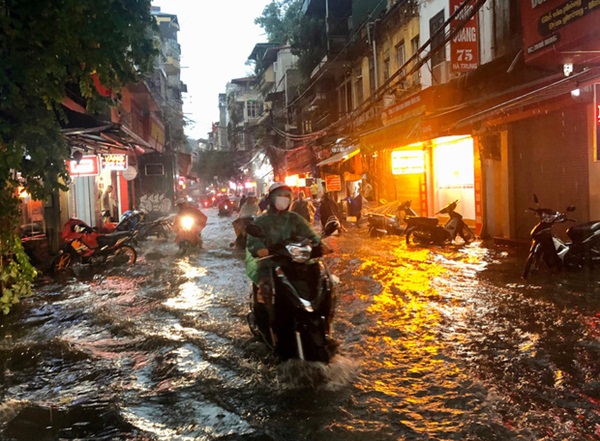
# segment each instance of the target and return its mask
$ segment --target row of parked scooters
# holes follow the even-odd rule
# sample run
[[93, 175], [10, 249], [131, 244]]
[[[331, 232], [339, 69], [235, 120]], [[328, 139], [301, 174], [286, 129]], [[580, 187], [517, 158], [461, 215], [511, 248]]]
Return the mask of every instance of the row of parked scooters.
[[[522, 274], [523, 279], [527, 279], [531, 273], [537, 271], [543, 262], [551, 271], [559, 271], [564, 268], [577, 268], [587, 265], [591, 267], [600, 261], [600, 221], [592, 221], [572, 226], [566, 230], [568, 241], [562, 240], [551, 228], [557, 223], [576, 222], [566, 214], [575, 211], [575, 206], [569, 205], [564, 212], [540, 207], [538, 197], [534, 193], [533, 197], [536, 207], [529, 207], [528, 211], [535, 213], [540, 222], [534, 226], [530, 234], [531, 241], [529, 251]], [[388, 235], [405, 235], [407, 245], [444, 245], [453, 243], [458, 235], [466, 245], [476, 239], [475, 235], [464, 221], [462, 216], [456, 210], [458, 201], [451, 202], [436, 213], [450, 216], [445, 225], [440, 225], [437, 217], [420, 217], [411, 207], [411, 201], [404, 201], [397, 207], [397, 214], [368, 213], [369, 234], [374, 237]]]
[[427, 217], [419, 216], [411, 207], [411, 201], [409, 200], [401, 203], [396, 210], [398, 214], [367, 213], [369, 225], [368, 233], [373, 237], [388, 235], [405, 235], [407, 245], [444, 245], [453, 243], [457, 236], [461, 237], [464, 243], [468, 244], [476, 239], [475, 235], [463, 219], [462, 215], [456, 211], [459, 200], [448, 204], [438, 211], [436, 215], [446, 215], [450, 217], [445, 224], [441, 225], [437, 217]]
[[80, 219], [74, 218], [68, 220], [63, 227], [61, 234], [64, 244], [52, 263], [51, 269], [55, 273], [64, 271], [72, 267], [76, 263], [86, 264], [94, 266], [104, 264], [108, 261], [132, 264], [137, 260], [137, 252], [134, 246], [140, 241], [152, 236], [161, 237], [168, 237], [173, 225], [175, 218], [174, 214], [162, 216], [152, 220], [147, 220], [144, 211], [130, 210], [123, 214], [121, 221], [116, 225], [112, 226], [108, 225], [101, 229], [89, 225]]

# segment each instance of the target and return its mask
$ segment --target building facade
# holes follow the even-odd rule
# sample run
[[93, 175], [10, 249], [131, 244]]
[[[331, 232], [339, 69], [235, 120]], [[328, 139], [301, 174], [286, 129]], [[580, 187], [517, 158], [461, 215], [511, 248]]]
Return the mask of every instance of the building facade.
[[[525, 239], [536, 219], [523, 214], [536, 192], [545, 205], [560, 209], [575, 203], [581, 221], [599, 217], [598, 203], [597, 137], [598, 27], [591, 24], [600, 17], [599, 6], [572, 4], [563, 0], [540, 2], [465, 0], [389, 1], [383, 9], [379, 3], [307, 0], [303, 11], [320, 17], [328, 28], [327, 53], [313, 73], [309, 85], [293, 108], [301, 135], [316, 135], [311, 142], [323, 178], [333, 174], [336, 190], [346, 197], [353, 187], [344, 181], [367, 179], [373, 184], [377, 198], [411, 200], [421, 215], [432, 215], [448, 202], [459, 198], [461, 212], [483, 237]], [[342, 20], [349, 24], [345, 34], [331, 24]]]

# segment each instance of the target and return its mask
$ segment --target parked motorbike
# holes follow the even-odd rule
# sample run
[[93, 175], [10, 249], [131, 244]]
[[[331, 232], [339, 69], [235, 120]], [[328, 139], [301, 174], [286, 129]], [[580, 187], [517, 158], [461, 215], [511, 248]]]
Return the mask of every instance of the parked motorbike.
[[172, 226], [175, 218], [175, 214], [170, 214], [158, 217], [152, 220], [149, 219], [147, 214], [141, 211], [133, 210], [127, 219], [125, 216], [128, 212], [124, 213], [123, 219], [116, 229], [117, 231], [138, 230], [138, 240], [144, 240], [152, 236], [159, 238], [168, 238], [169, 234], [172, 230]]
[[61, 236], [65, 242], [52, 264], [53, 271], [58, 272], [66, 270], [76, 263], [95, 265], [102, 265], [109, 261], [113, 261], [131, 264], [136, 263], [137, 253], [132, 244], [138, 232], [127, 231], [102, 234], [81, 220], [73, 218], [66, 222], [62, 231]]
[[159, 217], [153, 220], [149, 220], [147, 214], [142, 210], [128, 210], [123, 213], [120, 222], [111, 230], [107, 230], [105, 227], [106, 232], [123, 231], [136, 231], [137, 233], [136, 240], [144, 240], [151, 236], [168, 238], [171, 230], [175, 215], [171, 214]]
[[[275, 245], [269, 249], [270, 255], [262, 259], [272, 259], [274, 263], [271, 273], [271, 296], [267, 302], [262, 304], [257, 297], [258, 289], [253, 283], [250, 298], [249, 327], [253, 334], [267, 344], [282, 361], [292, 358], [328, 363], [334, 355], [335, 345], [331, 337], [331, 325], [334, 313], [335, 299], [332, 276], [328, 268], [321, 259], [322, 249], [307, 238], [296, 237]], [[248, 234], [257, 237], [264, 237], [264, 232], [254, 223], [247, 225]], [[340, 226], [335, 222], [328, 222], [322, 239], [330, 235]]]
[[[528, 209], [528, 211], [534, 212], [541, 221], [534, 226], [530, 234], [531, 238], [530, 250], [521, 276], [526, 280], [531, 272], [539, 269], [540, 262], [544, 262], [550, 269], [559, 271], [564, 267], [581, 267], [587, 262], [591, 267], [594, 262], [600, 262], [600, 220], [588, 222], [570, 227], [565, 231], [571, 242], [564, 242], [554, 234], [552, 228], [555, 223], [576, 222], [575, 219], [568, 218], [567, 214], [547, 208], [540, 208], [538, 197], [534, 193], [534, 201], [537, 207]], [[571, 205], [566, 208], [566, 212], [575, 211], [576, 207]]]
[[401, 203], [396, 210], [398, 214], [388, 214], [371, 212], [366, 214], [369, 222], [368, 232], [371, 237], [380, 237], [386, 235], [403, 235], [407, 229], [407, 225], [405, 222], [401, 225], [400, 220], [404, 220], [407, 216], [418, 217], [418, 215], [411, 207], [412, 200], [408, 200]]
[[463, 216], [456, 212], [458, 200], [448, 204], [435, 214], [447, 214], [450, 218], [443, 226], [439, 225], [439, 221], [437, 217], [416, 217], [410, 216], [404, 219], [407, 223], [406, 232], [406, 241], [407, 245], [428, 245], [433, 244], [441, 246], [446, 244], [453, 243], [457, 236], [460, 236], [465, 244], [467, 244], [475, 240], [475, 235], [463, 220]]
[[204, 227], [194, 215], [187, 213], [177, 215], [173, 227], [176, 233], [175, 241], [178, 246], [180, 251], [183, 252], [196, 248], [202, 248], [202, 243], [201, 232]]

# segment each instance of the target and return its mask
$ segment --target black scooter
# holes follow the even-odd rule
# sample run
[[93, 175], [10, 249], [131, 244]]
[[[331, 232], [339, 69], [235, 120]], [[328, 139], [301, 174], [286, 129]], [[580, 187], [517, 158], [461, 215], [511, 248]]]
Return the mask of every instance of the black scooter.
[[[262, 259], [271, 259], [274, 263], [270, 273], [271, 297], [264, 302], [258, 301], [258, 287], [253, 283], [250, 300], [250, 312], [247, 319], [252, 333], [270, 347], [282, 361], [293, 358], [328, 363], [334, 355], [335, 345], [331, 337], [331, 325], [334, 313], [335, 299], [332, 276], [325, 263], [321, 260], [322, 250], [309, 239], [297, 237], [272, 246], [269, 250], [270, 255]], [[246, 229], [249, 236], [264, 237], [264, 232], [255, 224], [249, 224]], [[332, 234], [339, 226], [334, 220], [326, 225], [323, 238]]]
[[[567, 214], [547, 208], [528, 208], [528, 211], [534, 212], [539, 218], [540, 222], [534, 226], [530, 234], [531, 238], [530, 251], [523, 270], [522, 277], [526, 280], [531, 272], [539, 269], [540, 262], [544, 262], [550, 269], [560, 271], [564, 266], [581, 267], [587, 262], [591, 267], [594, 262], [600, 262], [600, 221], [592, 221], [582, 224], [573, 226], [567, 229], [566, 234], [572, 242], [564, 242], [553, 233], [552, 227], [555, 223], [576, 222], [575, 219], [568, 218]], [[566, 208], [566, 212], [575, 211], [575, 206], [571, 205]], [[538, 197], [534, 194], [534, 202], [538, 205]]]
[[368, 232], [371, 237], [381, 237], [387, 235], [396, 235], [401, 236], [407, 231], [407, 223], [400, 224], [400, 219], [404, 220], [408, 216], [417, 217], [418, 215], [411, 207], [412, 200], [408, 200], [403, 202], [398, 206], [397, 211], [398, 214], [387, 214], [371, 212], [366, 214], [369, 222]]
[[475, 235], [463, 220], [463, 216], [455, 211], [458, 203], [458, 199], [442, 208], [435, 215], [446, 214], [451, 218], [442, 226], [438, 224], [438, 217], [410, 217], [404, 218], [407, 224], [406, 233], [406, 242], [408, 246], [413, 245], [427, 245], [434, 244], [440, 246], [452, 243], [455, 240], [456, 236], [460, 236], [466, 245], [476, 239]]

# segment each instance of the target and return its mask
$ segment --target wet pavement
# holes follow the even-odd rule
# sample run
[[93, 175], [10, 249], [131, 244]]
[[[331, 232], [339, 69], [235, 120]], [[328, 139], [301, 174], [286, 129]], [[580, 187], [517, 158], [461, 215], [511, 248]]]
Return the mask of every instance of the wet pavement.
[[181, 257], [173, 241], [151, 239], [139, 244], [140, 258], [133, 267], [77, 268], [73, 275], [39, 284], [34, 296], [25, 300], [8, 316], [0, 319], [0, 440], [11, 440], [315, 440], [600, 440], [600, 277], [587, 269], [560, 274], [535, 273], [525, 284], [519, 277], [526, 256], [522, 250], [477, 243], [464, 247], [407, 248], [402, 237], [369, 238], [365, 230], [350, 226], [348, 233], [326, 239], [335, 252], [325, 259], [340, 280], [334, 328], [340, 351], [330, 365], [294, 361], [278, 364], [264, 347], [253, 339], [246, 323], [249, 284], [244, 273], [243, 252], [228, 247], [233, 238], [232, 220], [209, 208], [203, 251]]

